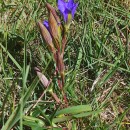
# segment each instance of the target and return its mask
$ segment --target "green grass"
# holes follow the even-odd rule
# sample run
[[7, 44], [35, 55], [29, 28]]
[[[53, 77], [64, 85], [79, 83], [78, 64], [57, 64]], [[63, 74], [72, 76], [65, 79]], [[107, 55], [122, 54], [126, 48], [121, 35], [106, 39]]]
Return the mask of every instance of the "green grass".
[[[47, 19], [47, 11], [45, 7], [45, 2], [48, 2], [56, 7], [56, 1], [50, 0], [47, 1], [41, 0], [33, 1], [35, 0], [15, 0], [12, 2], [8, 0], [0, 0], [0, 128], [3, 130], [8, 130], [12, 128], [12, 130], [43, 130], [54, 129], [59, 130], [66, 126], [70, 130], [126, 130], [130, 129], [130, 48], [130, 10], [129, 1], [113, 0], [106, 1], [100, 0], [79, 0], [79, 5], [74, 19], [71, 25], [70, 32], [68, 36], [68, 42], [66, 47], [64, 59], [65, 65], [65, 84], [64, 88], [69, 104], [68, 108], [64, 108], [64, 103], [57, 105], [52, 96], [51, 89], [62, 101], [63, 99], [62, 94], [57, 86], [56, 78], [51, 79], [53, 82], [49, 88], [45, 88], [39, 80], [33, 67], [39, 67], [44, 75], [49, 79], [54, 74], [54, 64], [52, 56], [47, 47], [45, 42], [43, 42], [37, 24], [39, 20]], [[41, 98], [41, 101], [37, 102]]]

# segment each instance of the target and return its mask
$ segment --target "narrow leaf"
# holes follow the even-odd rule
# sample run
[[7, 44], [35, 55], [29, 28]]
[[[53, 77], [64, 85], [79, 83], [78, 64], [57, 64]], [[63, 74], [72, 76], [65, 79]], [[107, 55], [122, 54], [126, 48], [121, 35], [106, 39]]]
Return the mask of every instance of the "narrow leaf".
[[70, 116], [64, 116], [62, 117], [55, 118], [51, 121], [54, 123], [57, 123], [67, 121], [72, 119], [74, 117]]
[[64, 114], [75, 114], [88, 111], [91, 111], [92, 109], [90, 105], [78, 105], [80, 106], [75, 106], [66, 108], [56, 112], [55, 116], [61, 115]]
[[75, 115], [73, 115], [73, 117], [78, 118], [80, 118], [92, 115], [97, 114], [98, 114], [102, 111], [100, 110], [96, 111], [92, 111], [79, 114]]

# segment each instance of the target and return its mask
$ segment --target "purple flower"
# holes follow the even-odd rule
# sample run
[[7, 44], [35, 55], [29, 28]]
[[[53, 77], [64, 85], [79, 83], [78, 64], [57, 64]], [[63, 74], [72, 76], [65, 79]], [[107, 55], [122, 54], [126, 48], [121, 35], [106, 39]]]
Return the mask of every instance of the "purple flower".
[[69, 16], [71, 16], [71, 19], [74, 18], [74, 15], [76, 11], [78, 4], [79, 3], [74, 3], [74, 0], [67, 0], [69, 1], [62, 0], [58, 0], [58, 8], [63, 15], [63, 16], [66, 23], [69, 19]]
[[47, 29], [50, 33], [50, 31], [49, 24], [47, 20], [45, 20], [44, 19], [43, 24]]

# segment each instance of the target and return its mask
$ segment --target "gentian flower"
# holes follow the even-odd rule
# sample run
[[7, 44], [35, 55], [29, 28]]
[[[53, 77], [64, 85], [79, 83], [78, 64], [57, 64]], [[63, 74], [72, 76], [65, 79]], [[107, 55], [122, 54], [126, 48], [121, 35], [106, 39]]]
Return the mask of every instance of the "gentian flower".
[[49, 27], [49, 24], [47, 20], [44, 20], [43, 23], [44, 26], [46, 27], [49, 32], [50, 32], [49, 29], [50, 31]]
[[64, 19], [64, 21], [68, 23], [69, 22], [70, 23], [72, 19], [73, 17], [74, 19], [74, 15], [76, 11], [78, 4], [79, 3], [74, 3], [74, 0], [68, 0], [67, 2], [64, 0], [58, 0], [58, 8], [63, 15]]

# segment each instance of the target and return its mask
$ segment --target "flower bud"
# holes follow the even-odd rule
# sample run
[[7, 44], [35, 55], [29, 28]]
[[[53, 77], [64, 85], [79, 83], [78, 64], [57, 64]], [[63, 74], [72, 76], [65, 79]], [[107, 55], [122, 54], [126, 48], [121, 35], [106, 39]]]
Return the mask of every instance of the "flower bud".
[[38, 22], [39, 27], [41, 32], [41, 34], [43, 38], [49, 47], [52, 52], [55, 52], [55, 50], [54, 46], [52, 42], [52, 38], [49, 32], [45, 26], [40, 22]]
[[55, 18], [58, 24], [61, 24], [60, 18], [58, 16], [54, 8], [55, 7], [53, 7], [48, 3], [46, 3], [46, 6], [49, 12], [51, 12]]
[[48, 87], [49, 86], [49, 82], [45, 75], [40, 72], [42, 71], [38, 70], [40, 69], [36, 67], [34, 68], [37, 74], [37, 75], [44, 86], [44, 87]]
[[51, 12], [50, 11], [49, 23], [50, 31], [52, 36], [53, 36], [55, 43], [54, 43], [58, 51], [59, 49], [60, 51], [60, 39], [61, 39], [59, 35], [59, 27], [55, 18]]

